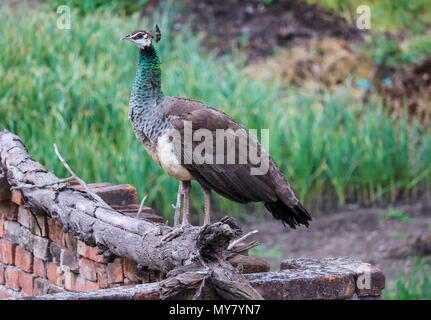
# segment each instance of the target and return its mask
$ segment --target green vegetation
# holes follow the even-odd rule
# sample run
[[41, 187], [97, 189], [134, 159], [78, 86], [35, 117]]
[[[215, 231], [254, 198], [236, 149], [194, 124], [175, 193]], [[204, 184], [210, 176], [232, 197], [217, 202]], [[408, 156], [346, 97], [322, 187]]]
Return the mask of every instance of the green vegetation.
[[310, 4], [315, 4], [327, 10], [342, 14], [348, 19], [354, 19], [358, 16], [356, 10], [357, 6], [365, 5], [369, 6], [371, 10], [372, 27], [379, 31], [384, 31], [397, 32], [406, 31], [410, 34], [417, 34], [421, 33], [431, 20], [431, 2], [428, 0], [399, 0], [395, 1], [391, 0], [303, 0]]
[[407, 240], [408, 239], [408, 235], [404, 232], [396, 231], [388, 231], [387, 234], [387, 236], [391, 238], [403, 240]]
[[413, 223], [416, 221], [415, 220], [407, 215], [407, 214], [400, 210], [397, 210], [390, 208], [388, 212], [380, 217], [381, 221], [386, 221], [390, 219], [394, 219], [398, 220], [402, 222], [409, 223]]
[[282, 252], [280, 247], [276, 246], [275, 246], [268, 248], [265, 247], [261, 245], [259, 246], [254, 248], [249, 251], [249, 255], [252, 256], [256, 256], [260, 257], [273, 259], [279, 261], [283, 258], [283, 252]]
[[[137, 49], [130, 44], [117, 41], [121, 36], [138, 28], [146, 28], [151, 25], [147, 19], [113, 14], [102, 8], [89, 15], [79, 16], [76, 10], [72, 12], [72, 30], [60, 30], [56, 28], [57, 15], [54, 10], [27, 11], [23, 9], [13, 13], [1, 6], [0, 17], [4, 31], [0, 41], [2, 52], [0, 59], [0, 126], [15, 132], [22, 137], [36, 159], [60, 176], [68, 176], [54, 153], [52, 144], [57, 143], [62, 154], [76, 172], [88, 182], [105, 181], [136, 184], [141, 197], [149, 192], [149, 201], [168, 218], [173, 212], [170, 204], [176, 201], [177, 182], [168, 176], [148, 157], [140, 143], [136, 139], [127, 117], [129, 96], [135, 73]], [[369, 204], [384, 199], [393, 200], [401, 191], [407, 198], [418, 189], [430, 188], [431, 180], [431, 135], [418, 123], [402, 115], [399, 122], [395, 115], [390, 116], [378, 101], [372, 101], [365, 105], [356, 105], [348, 87], [335, 93], [321, 92], [306, 93], [298, 89], [283, 90], [279, 83], [267, 83], [244, 76], [244, 57], [237, 54], [216, 59], [215, 55], [203, 53], [199, 38], [195, 37], [185, 28], [179, 33], [174, 34], [169, 11], [153, 18], [162, 29], [162, 40], [158, 46], [162, 62], [164, 91], [168, 94], [196, 98], [227, 112], [249, 128], [270, 128], [270, 152], [291, 181], [300, 198], [311, 204], [332, 200], [344, 204], [348, 199]], [[216, 206], [225, 213], [245, 211], [244, 207], [218, 197]], [[202, 201], [200, 192], [193, 192], [194, 206], [201, 209]]]
[[424, 299], [431, 300], [431, 267], [426, 259], [415, 259], [414, 264], [410, 272], [401, 271], [396, 279], [392, 282], [388, 284], [386, 289], [384, 289], [383, 294], [384, 299], [411, 300]]
[[149, 2], [146, 0], [90, 0], [92, 1], [84, 0], [54, 0], [49, 2], [50, 6], [55, 10], [60, 6], [65, 5], [69, 6], [72, 9], [77, 9], [79, 13], [83, 15], [88, 14], [92, 14], [97, 9], [106, 9], [119, 12], [129, 14], [141, 10], [144, 5]]
[[[365, 52], [371, 55], [376, 63], [381, 63], [388, 67], [397, 67], [404, 64], [417, 63], [425, 57], [431, 55], [431, 39], [428, 31], [431, 19], [431, 1], [427, 0], [399, 0], [395, 1], [389, 0], [305, 0], [305, 2], [312, 4], [316, 4], [325, 9], [342, 15], [354, 24], [358, 16], [356, 10], [358, 6], [365, 5], [369, 6], [371, 10], [371, 26], [370, 35], [366, 40], [367, 43], [362, 48]], [[387, 33], [385, 36], [382, 35], [383, 31]], [[403, 35], [392, 36], [396, 33]], [[384, 55], [386, 59], [383, 62], [382, 58]]]

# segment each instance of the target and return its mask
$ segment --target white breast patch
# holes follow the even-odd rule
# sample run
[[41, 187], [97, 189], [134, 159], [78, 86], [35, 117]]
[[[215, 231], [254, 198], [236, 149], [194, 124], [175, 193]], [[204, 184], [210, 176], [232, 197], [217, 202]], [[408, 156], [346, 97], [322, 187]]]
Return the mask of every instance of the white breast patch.
[[164, 134], [158, 138], [157, 149], [158, 163], [164, 170], [167, 174], [174, 178], [178, 180], [184, 181], [188, 181], [193, 180], [193, 178], [187, 169], [181, 165], [180, 161], [175, 154], [174, 145], [170, 139], [168, 134]]

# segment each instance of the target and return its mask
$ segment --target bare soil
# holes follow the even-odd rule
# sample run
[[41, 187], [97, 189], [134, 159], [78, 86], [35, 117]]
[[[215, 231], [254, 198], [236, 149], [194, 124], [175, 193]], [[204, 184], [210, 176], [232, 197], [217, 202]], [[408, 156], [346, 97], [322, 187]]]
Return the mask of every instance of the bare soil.
[[268, 217], [267, 222], [243, 224], [244, 233], [258, 228], [258, 233], [250, 238], [258, 240], [264, 248], [276, 248], [277, 252], [271, 256], [265, 256], [271, 263], [273, 270], [278, 270], [280, 261], [287, 258], [321, 258], [345, 256], [351, 256], [380, 267], [384, 272], [389, 282], [401, 271], [409, 268], [413, 255], [431, 255], [431, 201], [424, 201], [415, 205], [406, 205], [393, 208], [401, 211], [410, 218], [408, 222], [404, 222], [398, 219], [387, 217], [388, 210], [380, 209], [349, 209], [333, 214], [314, 217], [309, 229], [302, 227], [296, 230], [283, 227], [279, 221], [272, 220]]
[[176, 18], [176, 28], [180, 29], [185, 23], [190, 23], [193, 31], [205, 33], [204, 41], [208, 49], [217, 49], [221, 55], [235, 48], [246, 51], [250, 60], [271, 55], [275, 47], [287, 48], [313, 38], [336, 37], [351, 41], [359, 39], [363, 32], [341, 17], [325, 11], [315, 6], [311, 6], [297, 0], [285, 0], [275, 1], [269, 4], [265, 4], [260, 0], [249, 0], [245, 1], [229, 0], [222, 1], [216, 0], [206, 0], [200, 1], [182, 0], [178, 2], [181, 9]]

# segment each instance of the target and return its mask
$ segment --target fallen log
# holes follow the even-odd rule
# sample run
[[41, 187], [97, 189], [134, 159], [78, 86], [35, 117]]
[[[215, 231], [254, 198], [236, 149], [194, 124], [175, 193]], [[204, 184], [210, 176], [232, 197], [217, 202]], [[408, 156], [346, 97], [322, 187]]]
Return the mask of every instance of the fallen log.
[[175, 297], [186, 291], [195, 290], [194, 298], [210, 298], [216, 295], [225, 299], [263, 299], [260, 295], [249, 283], [226, 259], [236, 253], [228, 248], [229, 244], [243, 234], [234, 218], [226, 217], [220, 221], [204, 227], [190, 226], [174, 229], [166, 225], [126, 216], [108, 206], [104, 201], [97, 198], [85, 191], [70, 187], [68, 183], [63, 182], [30, 156], [21, 138], [6, 130], [1, 130], [0, 135], [0, 178], [6, 178], [13, 192], [20, 192], [25, 206], [34, 214], [46, 214], [63, 224], [63, 229], [89, 245], [98, 245], [107, 261], [116, 256], [124, 257], [135, 261], [140, 265], [166, 273], [167, 278], [156, 285], [161, 298]]

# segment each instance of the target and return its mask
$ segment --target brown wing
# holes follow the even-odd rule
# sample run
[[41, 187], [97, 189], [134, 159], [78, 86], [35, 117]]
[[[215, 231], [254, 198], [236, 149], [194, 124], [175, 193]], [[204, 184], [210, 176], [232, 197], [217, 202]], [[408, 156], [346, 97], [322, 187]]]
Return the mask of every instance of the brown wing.
[[[265, 174], [252, 175], [252, 168], [256, 169], [262, 166], [261, 162], [252, 163], [247, 155], [254, 154], [259, 158], [266, 152], [254, 136], [250, 135], [248, 131], [227, 114], [194, 100], [177, 98], [172, 103], [165, 116], [172, 116], [171, 124], [180, 134], [182, 138], [179, 153], [182, 157], [183, 165], [200, 184], [209, 189], [213, 190], [227, 198], [240, 203], [257, 202], [263, 201], [268, 209], [275, 217], [287, 223], [292, 227], [301, 223], [308, 225], [307, 221], [311, 219], [307, 212], [303, 209], [286, 179], [272, 158], [268, 154], [267, 169]], [[184, 138], [185, 126], [187, 122], [191, 125], [193, 134], [200, 129], [204, 129], [212, 135], [212, 152], [206, 163], [199, 162], [192, 158], [187, 164], [184, 157]], [[217, 129], [224, 129], [224, 149], [217, 150]], [[228, 158], [229, 152], [228, 145], [229, 140], [234, 142], [234, 163], [229, 165]], [[192, 151], [204, 141], [204, 137], [199, 141], [192, 141]], [[241, 159], [246, 161], [240, 162], [240, 154], [244, 156], [244, 152], [246, 156]]]

